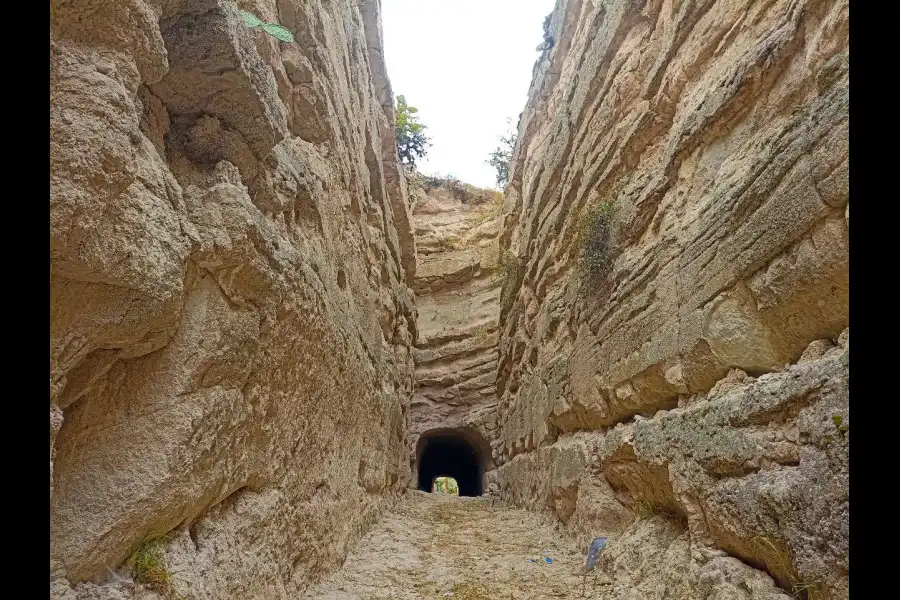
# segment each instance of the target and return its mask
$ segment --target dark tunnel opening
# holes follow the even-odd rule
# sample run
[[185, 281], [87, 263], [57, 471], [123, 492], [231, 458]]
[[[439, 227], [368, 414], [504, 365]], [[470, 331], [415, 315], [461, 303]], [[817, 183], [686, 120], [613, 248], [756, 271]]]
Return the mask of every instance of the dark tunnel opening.
[[484, 474], [489, 462], [488, 444], [475, 432], [458, 429], [440, 429], [423, 433], [418, 441], [416, 455], [418, 490], [431, 493], [434, 479], [443, 476], [451, 477], [457, 481], [459, 496], [481, 496], [484, 492]]

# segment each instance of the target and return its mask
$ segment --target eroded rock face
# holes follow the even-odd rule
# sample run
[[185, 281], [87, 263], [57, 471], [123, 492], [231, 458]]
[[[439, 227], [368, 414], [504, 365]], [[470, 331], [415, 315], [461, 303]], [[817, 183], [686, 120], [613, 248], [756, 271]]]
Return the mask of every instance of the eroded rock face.
[[177, 591], [187, 598], [287, 598], [320, 574], [336, 568], [387, 497], [405, 488], [409, 479], [406, 415], [413, 384], [412, 346], [416, 333], [411, 281], [415, 271], [415, 251], [403, 177], [395, 160], [392, 99], [381, 56], [379, 4], [260, 0], [238, 5], [293, 31], [297, 43], [286, 44], [243, 25], [234, 2], [223, 0], [124, 1], [120, 2], [51, 2], [51, 249], [51, 541], [53, 597], [131, 597], [135, 590], [111, 575], [143, 539], [167, 533], [165, 548]]
[[428, 178], [417, 177], [424, 183], [412, 187], [414, 203], [413, 214], [418, 260], [414, 285], [418, 310], [419, 337], [414, 350], [416, 384], [409, 417], [411, 450], [415, 450], [416, 439], [426, 431], [444, 428], [472, 429], [484, 441], [496, 438], [496, 386], [499, 302], [503, 271], [498, 252], [499, 220], [502, 194], [451, 181], [429, 182]]
[[692, 560], [690, 534], [677, 522], [661, 516], [653, 516], [633, 522], [603, 555], [600, 568], [586, 579], [595, 599], [626, 598], [632, 600], [648, 598], [703, 598], [711, 600], [751, 599], [756, 600], [789, 600], [793, 597], [774, 585], [772, 578], [732, 557], [716, 556], [703, 563]]
[[[649, 560], [651, 553], [637, 540], [662, 526], [644, 524], [649, 517], [671, 520], [679, 531], [663, 544], [664, 553], [677, 552], [663, 570], [703, 569], [710, 560], [728, 557], [765, 570], [783, 589], [791, 592], [808, 590], [812, 597], [845, 598], [849, 596], [849, 343], [849, 334], [819, 357], [755, 379], [736, 371], [709, 392], [690, 397], [681, 407], [660, 411], [648, 419], [638, 418], [605, 430], [565, 434], [554, 444], [520, 454], [487, 475], [502, 497], [518, 505], [554, 513], [584, 548], [598, 535], [611, 535], [608, 555], [628, 555], [629, 547]], [[623, 586], [655, 585], [633, 558], [630, 568], [625, 563], [606, 573]], [[686, 544], [682, 550], [666, 549], [678, 537]], [[677, 586], [668, 590], [673, 597], [699, 597], [677, 591]], [[825, 345], [818, 340], [809, 347]], [[697, 586], [696, 579], [684, 585]]]
[[[504, 293], [499, 383], [508, 420], [503, 430], [507, 456], [555, 438], [561, 432], [612, 425], [633, 415], [676, 406], [679, 395], [706, 391], [732, 367], [757, 375], [798, 359], [811, 340], [836, 337], [848, 324], [847, 165], [848, 91], [847, 2], [755, 3], [713, 1], [639, 3], [560, 2], [552, 20], [559, 31], [554, 49], [538, 64], [530, 100], [520, 123], [521, 138], [506, 201], [502, 245], [517, 257], [519, 267]], [[606, 270], [591, 278], [577, 274], [579, 217], [603, 201], [615, 204], [614, 237], [608, 245]]]
[[[515, 257], [501, 292], [499, 389], [500, 468], [489, 475], [507, 500], [553, 511], [585, 544], [601, 532], [634, 538], [640, 530], [625, 528], [629, 513], [663, 512], [682, 522], [691, 557], [699, 565], [726, 558], [766, 571], [780, 588], [818, 598], [844, 598], [848, 595], [847, 436], [836, 432], [832, 417], [848, 418], [848, 342], [848, 2], [840, 0], [756, 3], [737, 1], [629, 1], [559, 0], [547, 28], [553, 42], [537, 62], [529, 101], [519, 123], [519, 138], [503, 213], [500, 250]], [[667, 588], [672, 597], [698, 597], [700, 581], [737, 581], [737, 572], [721, 563], [715, 576], [692, 572], [686, 593]], [[641, 585], [641, 566], [614, 575], [621, 593], [632, 584], [651, 597], [660, 592]]]

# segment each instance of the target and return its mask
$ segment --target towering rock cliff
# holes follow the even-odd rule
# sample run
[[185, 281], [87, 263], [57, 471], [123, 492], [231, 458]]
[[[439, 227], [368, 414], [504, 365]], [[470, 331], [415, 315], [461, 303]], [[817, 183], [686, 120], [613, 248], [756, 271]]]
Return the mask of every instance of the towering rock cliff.
[[784, 598], [764, 572], [784, 591], [810, 598], [847, 598], [849, 570], [848, 491], [849, 414], [848, 245], [848, 2], [844, 0], [559, 0], [547, 26], [548, 45], [536, 66], [529, 101], [519, 123], [519, 140], [504, 208], [500, 250], [515, 258], [503, 285], [498, 392], [502, 467], [489, 474], [507, 500], [552, 512], [585, 542], [602, 533], [612, 536], [606, 564], [612, 579], [602, 598]]
[[[262, 0], [140, 0], [50, 2], [51, 253], [50, 420], [51, 598], [124, 598], [136, 592], [112, 572], [136, 551], [166, 571], [152, 571], [159, 593], [192, 598], [288, 598], [315, 576], [337, 567], [386, 497], [405, 488], [410, 478], [405, 420], [413, 384], [412, 348], [416, 317], [409, 284], [415, 273], [415, 253], [404, 181], [396, 163], [392, 97], [382, 58], [378, 1]], [[239, 7], [290, 30], [297, 41], [287, 44], [243, 23]]]
[[503, 198], [502, 194], [453, 181], [420, 177], [421, 184], [411, 187], [414, 204], [413, 215], [418, 258], [414, 287], [419, 315], [418, 324], [420, 334], [414, 351], [416, 386], [410, 411], [410, 440], [413, 445], [422, 433], [443, 428], [469, 429], [485, 441], [496, 437], [496, 386], [498, 326], [500, 287], [503, 280], [503, 266], [498, 253], [499, 216]]
[[[840, 599], [849, 597], [848, 0], [559, 0], [546, 27], [505, 197], [444, 181], [409, 193], [395, 153], [393, 98], [381, 52], [380, 0], [51, 0], [51, 180], [50, 549], [51, 599], [297, 598], [311, 581], [337, 568], [382, 507], [411, 484], [410, 455], [432, 432], [472, 450], [472, 469], [508, 502], [554, 515], [582, 546], [598, 535], [609, 536], [595, 598]], [[288, 28], [296, 41], [287, 43], [246, 25], [239, 9]]]

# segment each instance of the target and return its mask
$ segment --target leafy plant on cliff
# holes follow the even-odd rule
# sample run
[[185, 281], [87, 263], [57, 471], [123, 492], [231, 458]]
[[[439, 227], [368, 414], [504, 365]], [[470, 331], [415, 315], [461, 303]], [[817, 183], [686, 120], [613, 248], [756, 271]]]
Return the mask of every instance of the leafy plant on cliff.
[[496, 180], [498, 187], [503, 188], [508, 184], [510, 163], [517, 140], [517, 133], [512, 130], [510, 121], [508, 120], [509, 129], [506, 135], [500, 137], [501, 143], [489, 156], [488, 163], [497, 171]]
[[251, 12], [239, 10], [244, 23], [249, 28], [260, 28], [269, 35], [283, 42], [289, 43], [293, 43], [295, 40], [291, 32], [286, 28], [278, 24], [265, 22]]
[[[849, 425], [843, 422], [843, 417], [840, 415], [833, 415], [831, 420], [834, 426], [835, 433], [839, 438], [843, 438], [849, 433]], [[835, 441], [835, 436], [831, 435], [824, 435], [822, 441], [827, 445]]]
[[832, 415], [832, 421], [835, 427], [836, 432], [841, 436], [844, 436], [848, 432], [849, 428], [848, 424], [843, 423], [843, 417], [840, 415]]
[[417, 114], [419, 109], [408, 105], [404, 95], [398, 95], [397, 100], [395, 126], [397, 151], [401, 162], [405, 166], [414, 168], [417, 160], [428, 154], [426, 148], [429, 144], [429, 139], [424, 133], [426, 126], [420, 123]]

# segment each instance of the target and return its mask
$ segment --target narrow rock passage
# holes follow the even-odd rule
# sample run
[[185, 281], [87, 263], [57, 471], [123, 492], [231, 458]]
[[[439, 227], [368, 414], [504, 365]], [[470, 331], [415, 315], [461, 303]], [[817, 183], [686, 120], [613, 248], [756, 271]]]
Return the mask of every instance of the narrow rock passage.
[[537, 514], [500, 505], [492, 506], [490, 499], [460, 497], [414, 491], [384, 517], [349, 556], [342, 570], [307, 592], [306, 598], [328, 600], [357, 600], [382, 599], [399, 600], [449, 598], [457, 600], [535, 600], [545, 598], [580, 598], [585, 581], [583, 573], [584, 557], [577, 553], [571, 540], [564, 538]]

